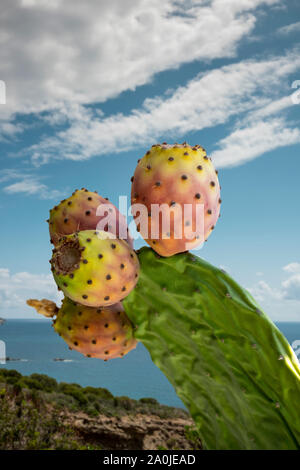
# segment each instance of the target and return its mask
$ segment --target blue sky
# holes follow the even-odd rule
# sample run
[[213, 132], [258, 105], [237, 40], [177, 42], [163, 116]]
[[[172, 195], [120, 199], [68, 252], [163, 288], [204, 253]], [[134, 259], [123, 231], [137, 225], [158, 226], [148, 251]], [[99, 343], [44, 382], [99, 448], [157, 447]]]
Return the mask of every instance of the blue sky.
[[77, 188], [85, 187], [95, 190], [117, 204], [119, 195], [130, 195], [130, 179], [137, 161], [153, 143], [183, 141], [204, 146], [218, 168], [222, 191], [222, 216], [209, 240], [198, 254], [214, 264], [223, 267], [249, 290], [273, 319], [283, 321], [300, 320], [299, 196], [300, 146], [300, 89], [291, 87], [300, 77], [300, 8], [298, 0], [289, 0], [283, 4], [276, 0], [217, 0], [189, 1], [127, 0], [76, 2], [68, 0], [4, 0], [0, 39], [0, 79], [6, 82], [6, 104], [0, 104], [0, 212], [1, 216], [0, 283], [0, 317], [29, 317], [36, 315], [24, 304], [27, 297], [59, 299], [49, 271], [50, 248], [46, 220], [50, 207]]

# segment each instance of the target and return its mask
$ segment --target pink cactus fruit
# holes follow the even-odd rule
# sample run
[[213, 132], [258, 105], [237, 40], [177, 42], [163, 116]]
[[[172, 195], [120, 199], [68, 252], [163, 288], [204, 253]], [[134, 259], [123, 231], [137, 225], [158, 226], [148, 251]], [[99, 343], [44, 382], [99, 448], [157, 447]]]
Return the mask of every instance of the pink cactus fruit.
[[[217, 173], [211, 161], [207, 156], [205, 151], [200, 145], [192, 146], [185, 143], [169, 145], [165, 144], [159, 145], [154, 145], [138, 163], [132, 181], [131, 204], [143, 204], [146, 208], [147, 224], [138, 211], [135, 217], [138, 231], [152, 248], [160, 255], [166, 257], [195, 248], [209, 237], [215, 226], [220, 213], [220, 187]], [[160, 217], [154, 217], [155, 207], [161, 207]], [[170, 217], [169, 229], [165, 229], [162, 220], [166, 220]], [[186, 206], [190, 212], [186, 214]]]

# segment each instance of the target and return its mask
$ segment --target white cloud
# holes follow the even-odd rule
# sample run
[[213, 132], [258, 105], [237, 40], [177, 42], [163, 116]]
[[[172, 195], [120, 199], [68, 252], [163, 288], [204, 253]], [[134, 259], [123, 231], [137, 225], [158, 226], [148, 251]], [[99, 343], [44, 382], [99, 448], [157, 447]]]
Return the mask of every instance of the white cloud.
[[7, 96], [6, 113], [22, 112], [27, 113], [58, 108], [63, 102], [87, 103], [104, 101], [108, 98], [116, 96], [124, 90], [133, 90], [138, 86], [149, 82], [155, 74], [194, 60], [210, 60], [217, 58], [233, 56], [240, 40], [253, 30], [256, 20], [255, 15], [257, 7], [278, 4], [280, 0], [226, 0], [226, 9], [223, 0], [188, 0], [179, 2], [174, 0], [116, 0], [112, 1], [94, 0], [87, 2], [76, 0], [22, 0], [1, 0], [0, 49], [1, 77], [7, 84]]
[[33, 178], [27, 178], [22, 181], [20, 181], [4, 187], [3, 191], [11, 195], [11, 194], [22, 193], [28, 195], [37, 195], [41, 199], [55, 199], [61, 197], [63, 193], [57, 190], [51, 190], [45, 185], [40, 183]]
[[6, 185], [2, 189], [6, 194], [11, 195], [15, 194], [20, 193], [27, 195], [34, 195], [41, 199], [57, 199], [62, 197], [65, 195], [65, 191], [60, 191], [55, 189], [51, 189], [46, 185], [40, 182], [37, 176], [29, 173], [23, 172], [13, 169], [8, 169], [0, 171], [0, 183], [6, 183], [12, 180], [17, 180], [16, 182]]
[[282, 281], [279, 287], [271, 287], [265, 280], [261, 280], [253, 287], [248, 289], [252, 294], [259, 301], [263, 301], [268, 299], [279, 300], [291, 300], [300, 301], [300, 264], [297, 262], [292, 262], [282, 268], [289, 276], [286, 280]]
[[[199, 130], [225, 123], [230, 119], [247, 113], [248, 126], [235, 130], [233, 134], [221, 141], [219, 147], [213, 155], [220, 167], [240, 163], [276, 147], [298, 142], [300, 130], [285, 125], [283, 117], [267, 121], [262, 120], [262, 116], [271, 115], [294, 104], [285, 98], [274, 99], [280, 88], [284, 86], [288, 75], [300, 69], [300, 57], [297, 51], [292, 51], [286, 55], [258, 61], [252, 60], [244, 61], [200, 74], [184, 86], [177, 88], [172, 94], [145, 100], [143, 107], [132, 111], [130, 115], [116, 114], [109, 117], [95, 116], [91, 110], [81, 106], [77, 107], [67, 129], [43, 140], [27, 150], [36, 165], [57, 158], [66, 158], [74, 160], [82, 160], [110, 152], [121, 152], [140, 145], [152, 143], [167, 133], [179, 136], [191, 131]], [[256, 146], [245, 145], [249, 138]], [[260, 135], [264, 135], [262, 142], [258, 142]], [[260, 122], [255, 121], [260, 113]], [[231, 151], [233, 143], [236, 147]], [[278, 138], [274, 139], [274, 132]]]
[[288, 35], [292, 33], [299, 32], [300, 30], [300, 21], [278, 28], [277, 33], [281, 34], [282, 35]]
[[290, 274], [288, 278], [280, 283], [277, 287], [274, 287], [264, 280], [261, 280], [252, 287], [248, 289], [255, 299], [255, 300], [259, 302], [267, 313], [273, 320], [282, 321], [300, 321], [300, 263], [294, 262], [283, 267], [283, 269], [286, 273]]
[[292, 106], [293, 104], [291, 97], [291, 95], [275, 100], [271, 100], [265, 99], [265, 103], [261, 102], [261, 107], [251, 112], [247, 117], [247, 122], [251, 121], [254, 122], [260, 119], [279, 113]]
[[288, 279], [282, 283], [283, 290], [283, 294], [284, 298], [293, 300], [297, 300], [300, 301], [300, 273], [292, 276]]
[[300, 273], [300, 263], [296, 262], [293, 262], [283, 267], [283, 270], [289, 273]]
[[7, 268], [0, 268], [0, 316], [6, 318], [29, 318], [31, 317], [38, 318], [34, 310], [26, 305], [26, 300], [29, 298], [47, 298], [54, 301], [59, 305], [62, 295], [58, 291], [52, 276], [51, 274], [47, 275], [43, 274], [33, 274], [26, 272], [21, 272], [13, 274]]
[[1, 121], [0, 119], [0, 141], [3, 142], [7, 141], [12, 138], [14, 138], [19, 134], [20, 134], [24, 131], [25, 127], [24, 125], [20, 123], [16, 123], [9, 120], [2, 119]]
[[[201, 74], [169, 95], [146, 100], [141, 108], [134, 110], [128, 115], [117, 114], [106, 118], [100, 113], [84, 106], [89, 103], [100, 102], [150, 81], [157, 72], [177, 67], [186, 62], [233, 56], [241, 39], [254, 29], [256, 9], [262, 5], [279, 6], [279, 0], [227, 0], [225, 10], [223, 0], [195, 1], [127, 0], [78, 2], [70, 1], [4, 0], [5, 11], [0, 38], [0, 55], [3, 77], [7, 84], [7, 103], [5, 110], [7, 121], [2, 121], [2, 132], [10, 136], [22, 131], [22, 127], [11, 121], [12, 113], [47, 112], [41, 116], [51, 125], [67, 124], [67, 129], [43, 140], [27, 150], [36, 166], [56, 158], [82, 160], [106, 153], [126, 151], [138, 145], [146, 145], [168, 133], [178, 137], [188, 132], [226, 123], [229, 119], [252, 111], [252, 122], [240, 123], [230, 135], [221, 141], [214, 155], [220, 166], [239, 164], [274, 148], [299, 142], [299, 130], [286, 124], [283, 118], [262, 122], [265, 117], [282, 111], [292, 104], [287, 96], [274, 101], [273, 88], [278, 87], [286, 77], [300, 67], [299, 51], [265, 61], [246, 61]], [[31, 186], [27, 180], [8, 186], [5, 191], [49, 195], [45, 187], [36, 181]], [[267, 139], [263, 143], [254, 137], [257, 131], [259, 136], [266, 132]], [[249, 138], [255, 144], [251, 147], [246, 144]], [[279, 137], [278, 142], [273, 138], [275, 132]]]
[[219, 149], [212, 153], [212, 158], [217, 167], [222, 167], [238, 165], [245, 162], [253, 159], [267, 152], [278, 148], [300, 143], [300, 129], [295, 127], [290, 127], [283, 118], [276, 118], [262, 121], [251, 124], [247, 127], [235, 129], [232, 133], [220, 141], [218, 144]]
[[262, 280], [254, 286], [248, 289], [248, 290], [266, 313], [273, 321], [300, 321], [300, 297], [297, 299], [287, 296], [286, 291], [282, 285], [277, 288]]
[[0, 183], [6, 182], [16, 178], [21, 178], [25, 175], [23, 173], [18, 170], [14, 169], [4, 169], [0, 171]]
[[21, 0], [21, 6], [24, 7], [36, 7], [48, 9], [57, 8], [62, 4], [62, 0]]
[[272, 288], [266, 281], [262, 280], [261, 279], [254, 287], [250, 288], [248, 288], [249, 291], [254, 297], [258, 302], [262, 302], [267, 299], [265, 298], [270, 298], [279, 300], [282, 299], [282, 292], [276, 288]]
[[9, 278], [9, 270], [6, 268], [0, 268], [0, 279], [3, 278]]

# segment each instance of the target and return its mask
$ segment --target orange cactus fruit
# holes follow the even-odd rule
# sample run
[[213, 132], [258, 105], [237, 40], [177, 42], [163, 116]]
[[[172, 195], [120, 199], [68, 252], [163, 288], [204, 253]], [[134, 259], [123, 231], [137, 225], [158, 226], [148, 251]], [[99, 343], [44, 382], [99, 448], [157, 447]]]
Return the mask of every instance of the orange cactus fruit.
[[108, 307], [96, 308], [89, 307], [77, 304], [65, 297], [62, 306], [53, 322], [53, 326], [56, 332], [64, 339], [71, 349], [74, 349], [88, 357], [97, 358], [105, 360], [122, 357], [137, 346], [137, 342], [133, 335], [133, 326], [126, 314], [121, 303], [114, 304]]

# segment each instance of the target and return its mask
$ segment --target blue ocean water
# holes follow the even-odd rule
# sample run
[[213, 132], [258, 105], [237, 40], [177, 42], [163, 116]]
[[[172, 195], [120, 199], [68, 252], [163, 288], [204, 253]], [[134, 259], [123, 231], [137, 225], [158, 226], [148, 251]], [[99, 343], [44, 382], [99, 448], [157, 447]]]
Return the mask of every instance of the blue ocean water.
[[[54, 332], [50, 322], [43, 320], [7, 320], [0, 328], [0, 339], [6, 343], [6, 355], [11, 358], [23, 360], [9, 361], [4, 365], [0, 363], [0, 367], [17, 370], [26, 376], [32, 373], [43, 373], [55, 378], [59, 381], [79, 383], [83, 386], [103, 387], [108, 389], [115, 395], [124, 395], [137, 399], [144, 397], [154, 397], [161, 403], [171, 406], [183, 407], [182, 402], [177, 396], [173, 388], [164, 375], [153, 363], [148, 352], [144, 346], [139, 343], [136, 349], [122, 359], [116, 359], [106, 362], [91, 358], [86, 358], [76, 351], [70, 351], [64, 341]], [[300, 355], [300, 322], [286, 322], [276, 324], [296, 350], [296, 354]], [[67, 362], [59, 362], [52, 360], [56, 358], [63, 358]]]
[[[43, 320], [7, 320], [0, 328], [0, 339], [6, 343], [6, 357], [22, 359], [22, 361], [9, 361], [4, 365], [0, 364], [0, 367], [17, 370], [24, 375], [28, 375], [32, 373], [41, 373], [49, 375], [59, 381], [78, 383], [83, 386], [105, 387], [115, 395], [120, 396], [124, 395], [136, 399], [144, 397], [154, 397], [161, 403], [171, 406], [183, 407], [173, 388], [164, 375], [153, 363], [147, 350], [140, 342], [137, 348], [122, 358], [105, 362], [98, 359], [88, 358], [77, 352], [69, 350], [64, 340], [55, 333], [49, 321]], [[52, 360], [56, 358], [62, 358], [71, 362], [59, 362]]]

